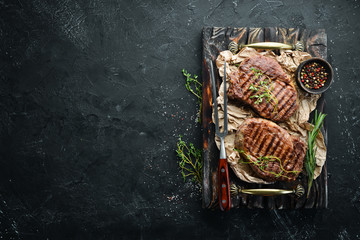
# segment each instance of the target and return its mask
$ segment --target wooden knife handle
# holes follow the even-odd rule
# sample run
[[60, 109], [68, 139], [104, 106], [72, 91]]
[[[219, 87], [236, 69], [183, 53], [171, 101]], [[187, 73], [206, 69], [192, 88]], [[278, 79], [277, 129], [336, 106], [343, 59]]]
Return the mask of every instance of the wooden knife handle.
[[224, 159], [220, 159], [219, 162], [219, 171], [218, 175], [219, 177], [219, 204], [221, 211], [229, 211], [231, 206], [230, 192], [229, 177], [229, 176], [227, 160], [226, 158]]

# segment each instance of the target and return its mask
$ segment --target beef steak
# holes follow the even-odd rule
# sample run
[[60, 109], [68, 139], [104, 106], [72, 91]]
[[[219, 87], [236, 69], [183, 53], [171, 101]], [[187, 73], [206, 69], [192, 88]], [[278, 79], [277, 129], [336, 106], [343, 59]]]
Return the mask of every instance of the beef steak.
[[259, 177], [267, 181], [294, 181], [302, 170], [306, 149], [305, 144], [298, 138], [290, 135], [287, 131], [271, 121], [259, 118], [250, 118], [245, 120], [236, 133], [235, 142], [235, 147], [241, 154], [243, 162], [248, 163]]
[[229, 72], [230, 84], [228, 91], [228, 96], [230, 99], [237, 100], [250, 106], [262, 117], [275, 121], [285, 121], [298, 109], [297, 98], [297, 92], [291, 81], [285, 73], [279, 63], [274, 59], [260, 55], [255, 55], [242, 61], [237, 71]]

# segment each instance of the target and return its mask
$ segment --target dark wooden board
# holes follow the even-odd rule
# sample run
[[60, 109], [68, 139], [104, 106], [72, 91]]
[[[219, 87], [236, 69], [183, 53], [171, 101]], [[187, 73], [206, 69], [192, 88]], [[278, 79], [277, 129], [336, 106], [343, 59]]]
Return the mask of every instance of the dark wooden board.
[[[300, 40], [305, 43], [305, 50], [315, 57], [327, 58], [327, 37], [325, 30], [321, 29], [309, 30], [310, 29], [282, 28], [271, 27], [263, 28], [245, 28], [203, 27], [203, 56], [202, 67], [203, 89], [203, 120], [202, 124], [203, 130], [203, 158], [204, 162], [203, 189], [203, 208], [218, 208], [218, 202], [217, 169], [219, 153], [214, 140], [215, 132], [211, 117], [212, 113], [212, 98], [209, 63], [213, 61], [214, 65], [219, 52], [228, 49], [228, 44], [233, 41], [243, 44], [267, 41], [288, 43], [293, 44]], [[319, 208], [327, 208], [328, 202], [327, 177], [327, 166], [325, 162], [321, 175], [314, 181], [309, 198], [303, 197], [297, 198], [293, 195], [286, 195], [274, 197], [255, 196], [243, 194], [231, 198], [232, 202], [232, 208], [251, 208], [284, 209]], [[247, 188], [276, 188], [291, 189], [299, 183], [307, 190], [307, 178], [302, 173], [295, 182], [290, 183], [278, 182], [268, 185], [252, 184], [241, 181], [230, 169], [230, 184], [235, 184]], [[317, 107], [318, 111], [325, 112], [325, 100], [323, 95], [318, 101]], [[327, 126], [326, 121], [322, 130], [327, 146]], [[217, 86], [219, 86], [222, 80], [215, 71]]]

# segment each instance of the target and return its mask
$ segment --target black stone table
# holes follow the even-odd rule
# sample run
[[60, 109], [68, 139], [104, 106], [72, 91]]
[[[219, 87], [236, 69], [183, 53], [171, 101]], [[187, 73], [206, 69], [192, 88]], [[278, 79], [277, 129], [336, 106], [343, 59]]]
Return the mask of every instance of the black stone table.
[[[360, 29], [360, 1], [246, 1], [242, 0], [226, 1], [148, 1], [10, 0], [0, 2], [0, 226], [0, 238], [9, 239], [360, 239], [360, 95], [359, 91]], [[178, 136], [201, 147], [202, 131], [196, 120], [197, 100], [185, 89], [182, 68], [201, 76], [201, 30], [203, 26], [265, 27], [269, 26], [305, 28], [325, 28], [328, 36], [328, 59], [334, 68], [335, 79], [326, 97], [329, 134], [328, 164], [329, 182], [329, 209], [319, 210], [280, 210], [236, 209], [228, 213], [202, 209], [200, 189], [190, 181], [184, 182], [179, 171], [175, 149]]]

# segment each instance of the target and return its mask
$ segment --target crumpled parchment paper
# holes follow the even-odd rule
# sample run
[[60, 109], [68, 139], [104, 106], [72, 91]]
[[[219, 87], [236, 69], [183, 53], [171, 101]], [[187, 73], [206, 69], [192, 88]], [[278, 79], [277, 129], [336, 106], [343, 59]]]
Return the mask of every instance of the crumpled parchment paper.
[[[299, 64], [305, 60], [311, 58], [311, 55], [305, 52], [293, 51], [282, 51], [279, 57], [270, 51], [260, 53], [251, 48], [245, 48], [235, 55], [228, 51], [221, 51], [216, 61], [217, 68], [221, 77], [224, 75], [224, 61], [226, 58], [227, 64], [227, 73], [238, 70], [235, 64], [239, 64], [246, 58], [256, 54], [260, 54], [277, 60], [284, 70], [293, 81], [293, 83], [297, 90], [299, 109], [285, 122], [277, 124], [285, 129], [292, 135], [297, 136], [307, 144], [307, 134], [312, 125], [307, 122], [311, 112], [316, 108], [316, 104], [321, 95], [309, 94], [299, 89], [296, 83], [295, 76], [295, 72]], [[238, 152], [234, 151], [234, 147], [235, 134], [238, 128], [246, 118], [259, 117], [250, 107], [244, 107], [228, 102], [228, 134], [225, 138], [225, 147], [228, 159], [228, 163], [238, 177], [245, 182], [270, 184], [256, 175], [248, 164], [239, 163], [240, 156]], [[319, 176], [326, 159], [326, 148], [321, 131], [316, 140], [317, 149], [316, 156], [316, 166], [314, 178]], [[222, 129], [224, 116], [223, 107], [223, 85], [221, 84], [217, 100], [220, 130]], [[215, 140], [219, 149], [221, 140], [216, 136]], [[227, 78], [227, 90], [229, 85], [229, 78]], [[214, 121], [214, 113], [212, 117]]]

